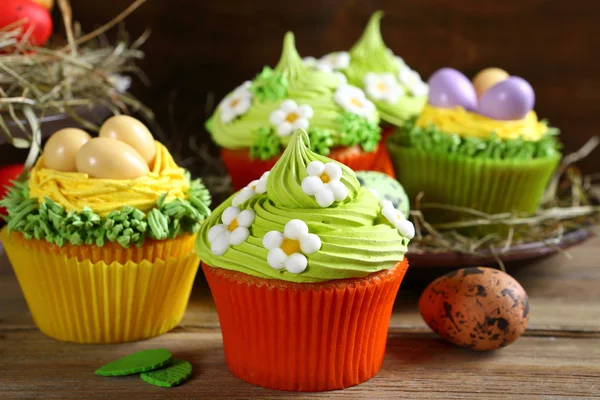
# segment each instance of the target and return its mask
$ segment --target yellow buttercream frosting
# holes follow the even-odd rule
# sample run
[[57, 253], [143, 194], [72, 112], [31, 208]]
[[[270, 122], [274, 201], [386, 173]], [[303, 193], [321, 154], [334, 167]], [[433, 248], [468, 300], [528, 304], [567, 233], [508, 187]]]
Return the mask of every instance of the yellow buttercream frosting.
[[535, 112], [531, 111], [522, 120], [496, 120], [474, 113], [467, 111], [461, 107], [457, 107], [450, 109], [434, 107], [430, 105], [426, 105], [416, 122], [416, 126], [424, 128], [430, 125], [434, 125], [443, 132], [457, 134], [463, 137], [474, 137], [482, 139], [489, 139], [493, 131], [499, 139], [514, 139], [521, 138], [525, 140], [534, 141], [540, 140], [547, 130], [547, 126], [539, 121]]
[[29, 196], [43, 202], [45, 196], [50, 198], [68, 211], [81, 211], [86, 205], [102, 217], [127, 205], [135, 207], [144, 212], [148, 211], [155, 206], [158, 197], [168, 191], [167, 202], [177, 198], [185, 198], [189, 186], [189, 182], [185, 175], [185, 170], [177, 165], [168, 150], [160, 142], [155, 142], [157, 151], [149, 175], [139, 178], [126, 180], [90, 178], [88, 174], [73, 172], [62, 172], [44, 167], [43, 156], [39, 158], [37, 162], [31, 171], [29, 181]]

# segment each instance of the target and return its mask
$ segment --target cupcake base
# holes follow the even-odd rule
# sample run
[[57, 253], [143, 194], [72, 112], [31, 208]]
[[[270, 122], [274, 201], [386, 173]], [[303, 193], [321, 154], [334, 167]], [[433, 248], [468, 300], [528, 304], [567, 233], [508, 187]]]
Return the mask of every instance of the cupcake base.
[[193, 249], [194, 237], [189, 235], [165, 241], [148, 241], [140, 248], [126, 249], [109, 245], [101, 248], [86, 245], [61, 247], [37, 240], [27, 240], [19, 232], [13, 232], [8, 237], [7, 230], [2, 229], [1, 239], [21, 287], [35, 323], [43, 333], [58, 340], [80, 343], [118, 343], [145, 339], [165, 333], [175, 327], [183, 317], [199, 263]]
[[[389, 150], [393, 160], [397, 177], [405, 189], [412, 202], [420, 192], [424, 192], [424, 201], [472, 208], [491, 214], [516, 211], [530, 213], [536, 210], [547, 185], [560, 160], [560, 157], [526, 160], [501, 160], [470, 157], [429, 152], [404, 147], [388, 141]], [[443, 220], [457, 217], [454, 215], [441, 214], [437, 215], [428, 215], [428, 219]]]
[[246, 382], [271, 389], [309, 392], [341, 389], [359, 384], [376, 375], [381, 367], [384, 355], [391, 312], [398, 289], [408, 267], [407, 259], [390, 269], [374, 273], [362, 278], [307, 284], [256, 278], [246, 274], [213, 267], [203, 264], [203, 269], [213, 295], [220, 321], [227, 366], [233, 374]]
[[[260, 159], [250, 159], [249, 149], [236, 150], [221, 148], [221, 157], [231, 178], [234, 190], [238, 191], [247, 185], [252, 181], [260, 178], [264, 172], [269, 171], [276, 163], [279, 157], [264, 161]], [[382, 140], [374, 152], [365, 152], [358, 146], [332, 149], [328, 157], [346, 165], [355, 171], [366, 170], [371, 170], [385, 173], [395, 178], [395, 172], [386, 147]]]

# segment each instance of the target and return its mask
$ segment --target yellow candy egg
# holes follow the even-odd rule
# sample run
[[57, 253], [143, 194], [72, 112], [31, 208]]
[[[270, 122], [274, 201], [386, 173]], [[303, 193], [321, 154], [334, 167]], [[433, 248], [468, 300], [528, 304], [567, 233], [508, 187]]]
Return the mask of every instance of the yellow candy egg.
[[505, 80], [509, 78], [509, 74], [502, 69], [498, 68], [487, 68], [482, 70], [473, 78], [472, 82], [479, 99], [483, 94], [483, 93], [496, 84]]
[[128, 144], [136, 150], [148, 164], [152, 162], [156, 154], [156, 147], [153, 136], [145, 125], [133, 117], [122, 115], [109, 118], [100, 128], [99, 137], [106, 137], [115, 139]]
[[88, 142], [91, 138], [89, 134], [80, 129], [74, 128], [66, 128], [56, 132], [50, 137], [45, 145], [42, 153], [44, 166], [46, 168], [52, 169], [65, 172], [76, 172], [76, 154], [84, 144]]
[[90, 139], [76, 154], [76, 159], [77, 171], [88, 174], [91, 178], [110, 179], [133, 179], [145, 176], [149, 173], [148, 165], [138, 152], [132, 147], [126, 143], [115, 139], [104, 137]]

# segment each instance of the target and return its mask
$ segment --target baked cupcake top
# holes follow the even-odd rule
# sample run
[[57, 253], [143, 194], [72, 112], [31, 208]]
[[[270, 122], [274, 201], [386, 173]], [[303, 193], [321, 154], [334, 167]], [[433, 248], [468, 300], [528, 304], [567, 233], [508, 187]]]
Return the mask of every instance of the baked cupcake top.
[[481, 72], [471, 81], [460, 72], [450, 68], [442, 68], [434, 73], [429, 80], [429, 93], [428, 102], [419, 117], [398, 131], [392, 142], [426, 151], [434, 151], [474, 157], [501, 159], [530, 159], [560, 156], [558, 139], [559, 129], [549, 127], [546, 121], [540, 121], [534, 111], [535, 95], [531, 86], [523, 79], [509, 74], [499, 68], [489, 68]]
[[263, 278], [297, 282], [319, 282], [345, 278], [362, 277], [379, 270], [392, 268], [397, 262], [402, 261], [409, 241], [414, 235], [414, 226], [388, 201], [381, 201], [369, 190], [361, 187], [353, 171], [342, 164], [317, 154], [309, 149], [309, 137], [305, 131], [299, 130], [293, 134], [286, 150], [271, 171], [232, 196], [217, 208], [201, 228], [196, 243], [196, 250], [202, 260], [212, 267], [228, 269]]
[[312, 150], [326, 156], [332, 148], [359, 145], [366, 151], [374, 151], [380, 139], [379, 116], [372, 102], [367, 99], [361, 89], [346, 84], [344, 74], [314, 70], [304, 65], [295, 47], [293, 34], [289, 32], [285, 35], [281, 59], [275, 68], [266, 67], [251, 81], [245, 82], [224, 98], [206, 125], [214, 140], [219, 146], [230, 149], [250, 149], [250, 158], [259, 158], [265, 160], [278, 156], [288, 143], [294, 130], [300, 128], [306, 130], [311, 140]]
[[410, 68], [400, 57], [394, 55], [392, 51], [386, 46], [382, 38], [380, 27], [380, 23], [383, 13], [379, 11], [372, 15], [362, 36], [349, 52], [348, 65], [341, 71], [347, 76], [349, 83], [363, 88], [368, 98], [374, 102], [380, 114], [382, 120], [396, 126], [403, 126], [407, 120], [419, 113], [426, 102], [428, 89], [418, 73]]
[[66, 244], [103, 246], [107, 242], [115, 242], [124, 247], [143, 244], [146, 239], [163, 240], [197, 232], [201, 223], [209, 214], [210, 195], [199, 179], [192, 180], [187, 171], [177, 165], [166, 148], [154, 139], [142, 123], [130, 117], [118, 116], [110, 119], [102, 126], [98, 138], [92, 138], [84, 131], [77, 129], [64, 129], [51, 136], [25, 182], [17, 182], [0, 204], [7, 209], [7, 230], [20, 232], [28, 239], [44, 240], [62, 246]]

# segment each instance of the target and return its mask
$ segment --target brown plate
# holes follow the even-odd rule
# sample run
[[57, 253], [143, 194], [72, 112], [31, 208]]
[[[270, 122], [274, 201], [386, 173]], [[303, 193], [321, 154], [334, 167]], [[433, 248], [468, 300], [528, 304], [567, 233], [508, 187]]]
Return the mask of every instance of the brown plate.
[[[556, 253], [559, 251], [583, 242], [594, 235], [589, 229], [580, 229], [565, 233], [559, 242], [554, 242], [554, 240], [544, 240], [512, 246], [508, 251], [503, 252], [502, 249], [496, 249], [495, 252], [500, 260], [505, 263], [510, 263], [520, 261], [529, 261], [545, 257]], [[422, 253], [410, 251], [406, 254], [410, 261], [411, 268], [430, 268], [441, 267], [448, 268], [463, 267], [479, 265], [497, 265], [497, 259], [490, 250], [477, 252], [476, 254], [466, 254], [448, 251], [435, 253]]]

